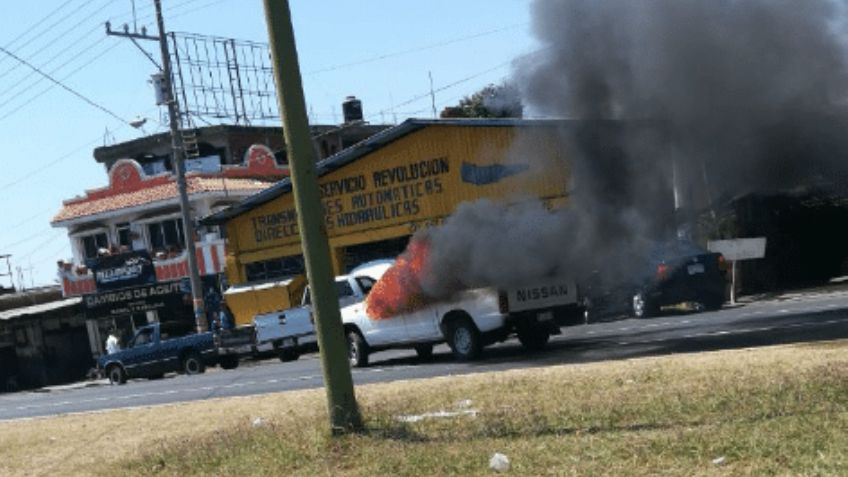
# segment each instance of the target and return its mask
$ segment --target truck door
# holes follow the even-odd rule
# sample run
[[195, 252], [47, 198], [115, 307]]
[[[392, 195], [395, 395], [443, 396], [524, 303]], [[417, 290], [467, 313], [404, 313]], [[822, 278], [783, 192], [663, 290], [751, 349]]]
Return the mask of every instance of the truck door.
[[131, 353], [125, 363], [125, 367], [129, 375], [133, 377], [143, 377], [148, 376], [155, 372], [156, 360], [156, 346], [154, 339], [159, 337], [153, 332], [157, 329], [154, 327], [147, 327], [139, 330], [133, 339], [130, 343], [129, 348]]
[[437, 340], [441, 339], [442, 335], [438, 325], [438, 312], [435, 306], [426, 306], [422, 308], [403, 314], [404, 325], [406, 329], [410, 341], [424, 341]]
[[384, 319], [373, 319], [368, 316], [365, 299], [376, 281], [369, 276], [358, 276], [353, 278], [353, 283], [345, 285], [349, 290], [354, 287], [358, 290], [357, 297], [358, 302], [353, 310], [356, 315], [363, 318], [357, 321], [368, 345], [375, 346], [407, 342], [411, 340], [406, 319], [403, 315]]

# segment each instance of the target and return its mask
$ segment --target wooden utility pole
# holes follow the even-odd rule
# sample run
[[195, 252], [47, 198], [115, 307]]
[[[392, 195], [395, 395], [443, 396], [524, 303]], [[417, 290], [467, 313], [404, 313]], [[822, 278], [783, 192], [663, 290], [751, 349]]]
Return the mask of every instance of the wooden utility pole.
[[320, 199], [315, 156], [309, 129], [293, 30], [288, 0], [264, 0], [265, 12], [272, 54], [279, 107], [282, 117], [302, 246], [312, 297], [331, 428], [334, 434], [360, 430], [362, 424], [355, 396], [347, 349], [334, 282], [327, 234], [324, 224], [324, 215]]
[[[135, 31], [130, 32], [126, 25], [123, 32], [112, 31], [110, 23], [106, 23], [107, 35], [123, 37], [131, 39], [148, 58], [155, 64], [154, 60], [136, 43], [137, 39], [156, 41], [159, 43], [162, 64], [160, 68], [162, 72], [162, 91], [168, 110], [171, 141], [172, 162], [176, 170], [176, 179], [179, 197], [188, 264], [188, 268], [196, 328], [199, 333], [208, 330], [202, 286], [199, 274], [194, 237], [195, 231], [188, 195], [186, 178], [185, 155], [180, 127], [179, 111], [174, 88], [172, 82], [172, 73], [169, 51], [162, 12], [161, 0], [154, 0], [155, 13], [158, 32], [158, 36], [149, 36], [143, 27], [141, 32]], [[135, 6], [133, 0], [133, 11]]]

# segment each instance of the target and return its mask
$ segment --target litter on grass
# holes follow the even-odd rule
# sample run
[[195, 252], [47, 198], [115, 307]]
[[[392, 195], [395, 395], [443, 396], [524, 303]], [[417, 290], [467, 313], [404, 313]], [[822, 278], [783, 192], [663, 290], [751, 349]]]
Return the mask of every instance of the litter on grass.
[[505, 472], [509, 470], [510, 466], [510, 462], [507, 456], [501, 453], [494, 453], [490, 459], [489, 463], [489, 467], [497, 472]]
[[469, 410], [455, 411], [443, 411], [431, 412], [414, 415], [405, 415], [397, 416], [397, 420], [402, 422], [413, 423], [425, 420], [426, 419], [449, 418], [465, 416], [469, 416], [473, 418], [477, 417], [478, 411], [474, 409], [467, 409]]

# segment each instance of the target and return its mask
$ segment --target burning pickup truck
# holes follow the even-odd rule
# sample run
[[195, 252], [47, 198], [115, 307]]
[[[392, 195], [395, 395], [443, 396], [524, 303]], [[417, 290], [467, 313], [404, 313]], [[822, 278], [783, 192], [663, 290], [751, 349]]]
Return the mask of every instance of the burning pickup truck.
[[[409, 294], [409, 284], [398, 283], [391, 269], [395, 260], [381, 260], [358, 267], [348, 275], [337, 277], [336, 282], [342, 318], [348, 345], [350, 364], [355, 367], [367, 366], [371, 353], [392, 348], [414, 348], [421, 359], [430, 358], [434, 344], [447, 342], [457, 359], [468, 360], [477, 358], [484, 347], [515, 335], [527, 349], [538, 349], [544, 347], [552, 334], [560, 334], [560, 326], [583, 323], [579, 310], [575, 283], [554, 281], [507, 291], [488, 288], [461, 291], [448, 300], [430, 301]], [[402, 309], [394, 308], [386, 303], [398, 300], [393, 294], [402, 289], [407, 304]]]

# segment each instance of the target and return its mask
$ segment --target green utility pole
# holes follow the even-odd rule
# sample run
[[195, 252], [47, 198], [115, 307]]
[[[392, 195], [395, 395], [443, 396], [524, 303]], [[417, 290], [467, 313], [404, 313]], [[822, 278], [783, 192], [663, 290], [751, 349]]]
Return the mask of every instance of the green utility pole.
[[307, 277], [311, 288], [317, 333], [332, 431], [337, 434], [361, 429], [362, 423], [355, 397], [346, 344], [335, 288], [330, 256], [328, 236], [324, 224], [324, 214], [320, 200], [315, 155], [309, 130], [295, 41], [288, 0], [264, 0], [265, 11], [271, 46], [280, 112], [282, 116], [303, 253], [306, 264]]

